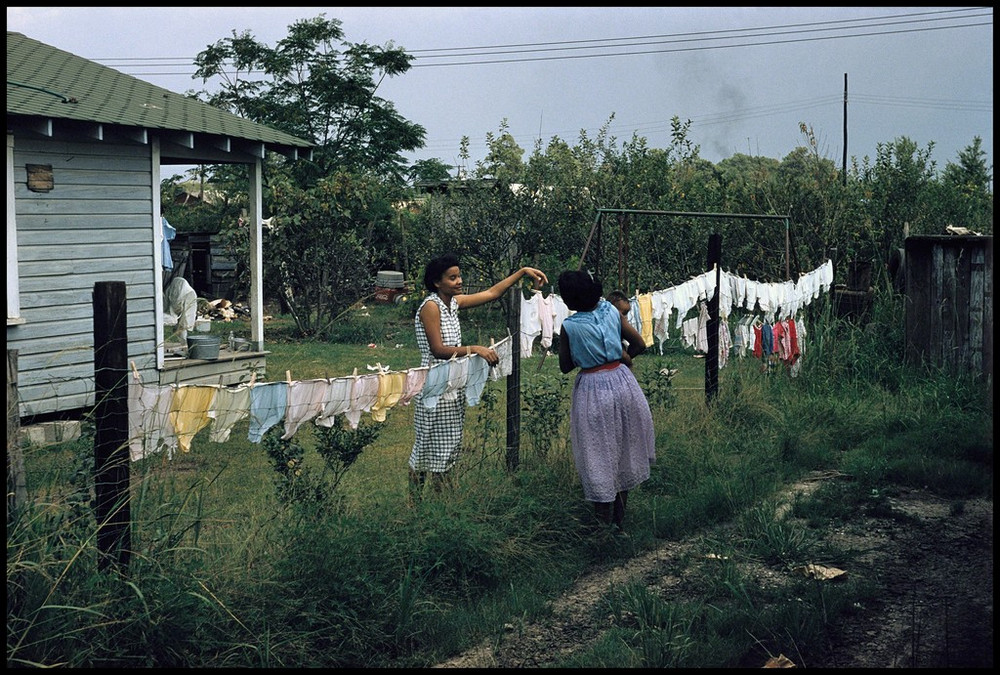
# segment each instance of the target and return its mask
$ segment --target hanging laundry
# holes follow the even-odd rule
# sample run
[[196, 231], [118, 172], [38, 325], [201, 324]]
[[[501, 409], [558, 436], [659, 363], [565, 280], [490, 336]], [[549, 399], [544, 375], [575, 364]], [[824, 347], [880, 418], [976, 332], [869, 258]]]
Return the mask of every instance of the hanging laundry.
[[216, 442], [224, 442], [229, 439], [233, 426], [249, 416], [250, 394], [250, 384], [240, 384], [233, 387], [220, 387], [217, 392], [208, 414], [213, 420], [209, 434], [209, 440]]
[[396, 405], [402, 397], [406, 381], [406, 373], [391, 371], [378, 374], [378, 388], [376, 399], [371, 408], [372, 419], [378, 422], [385, 422], [387, 415], [387, 411]]
[[448, 383], [445, 391], [440, 400], [449, 401], [456, 401], [465, 388], [468, 380], [469, 362], [471, 357], [467, 356], [453, 358], [448, 362], [450, 365]]
[[446, 391], [448, 387], [448, 381], [451, 368], [448, 361], [441, 361], [431, 365], [422, 391], [418, 401], [425, 407], [431, 409], [435, 408], [442, 396]]
[[170, 422], [177, 436], [179, 449], [185, 453], [190, 452], [192, 439], [199, 431], [211, 422], [211, 418], [208, 413], [211, 407], [218, 388], [214, 386], [198, 385], [181, 385], [175, 389], [169, 414]]
[[497, 353], [499, 360], [497, 364], [491, 369], [489, 376], [491, 380], [495, 381], [502, 377], [509, 376], [512, 372], [513, 363], [512, 360], [512, 352], [513, 344], [512, 337], [509, 335], [493, 345], [493, 349]]
[[558, 335], [561, 331], [561, 327], [562, 323], [567, 317], [573, 313], [567, 306], [562, 298], [558, 294], [553, 294], [549, 296], [552, 300], [553, 314], [553, 333]]
[[169, 415], [176, 385], [143, 385], [136, 371], [128, 384], [127, 393], [130, 461], [138, 461], [164, 450], [168, 452], [168, 458], [172, 458], [178, 443]]
[[379, 378], [377, 374], [367, 374], [354, 377], [354, 385], [352, 390], [350, 408], [344, 413], [351, 430], [357, 430], [362, 413], [371, 413], [372, 406], [376, 403], [379, 387]]
[[474, 406], [479, 404], [482, 392], [485, 387], [491, 368], [489, 364], [485, 359], [478, 355], [471, 355], [469, 359], [466, 387], [466, 402], [467, 406]]
[[284, 432], [281, 440], [289, 440], [297, 431], [301, 425], [319, 416], [323, 411], [327, 398], [329, 383], [327, 379], [314, 379], [310, 380], [289, 382], [288, 389]]
[[413, 398], [422, 390], [427, 378], [429, 366], [421, 366], [407, 370], [403, 391], [398, 404], [409, 405]]
[[544, 297], [540, 292], [537, 294], [538, 300], [538, 311], [540, 327], [540, 345], [543, 349], [547, 350], [551, 347], [554, 330], [554, 322], [555, 314], [553, 304], [552, 296]]
[[533, 343], [535, 339], [541, 335], [541, 321], [539, 311], [541, 294], [533, 291], [527, 299], [520, 293], [520, 358], [528, 358], [532, 356]]
[[652, 293], [644, 293], [636, 296], [636, 303], [642, 326], [640, 333], [647, 348], [654, 345], [653, 334], [653, 318]]
[[315, 420], [315, 425], [328, 428], [334, 425], [336, 416], [345, 414], [350, 409], [354, 383], [354, 377], [341, 377], [329, 379], [322, 410]]
[[254, 443], [259, 443], [266, 432], [272, 427], [285, 419], [286, 413], [288, 389], [287, 381], [257, 383], [251, 387], [249, 416], [250, 420], [248, 435], [248, 440]]

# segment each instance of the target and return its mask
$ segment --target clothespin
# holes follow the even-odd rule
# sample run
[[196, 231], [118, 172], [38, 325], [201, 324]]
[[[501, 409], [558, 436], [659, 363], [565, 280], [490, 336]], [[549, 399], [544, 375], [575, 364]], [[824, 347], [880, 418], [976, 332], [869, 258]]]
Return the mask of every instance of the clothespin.
[[131, 363], [131, 368], [133, 372], [134, 377], [136, 381], [141, 381], [141, 379], [140, 375], [138, 371], [134, 360], [132, 360]]
[[286, 370], [286, 379], [288, 384], [291, 385], [292, 383], [291, 375], [290, 374], [290, 370]]
[[257, 371], [253, 370], [250, 377], [249, 386], [252, 387], [255, 385], [256, 379], [256, 372]]
[[457, 359], [457, 352], [454, 352], [449, 360], [452, 361], [458, 360]]
[[353, 370], [353, 377], [357, 377], [358, 375], [358, 370], [356, 366]]
[[494, 348], [494, 344], [495, 344], [494, 338], [491, 337], [490, 342], [490, 347], [491, 349]]

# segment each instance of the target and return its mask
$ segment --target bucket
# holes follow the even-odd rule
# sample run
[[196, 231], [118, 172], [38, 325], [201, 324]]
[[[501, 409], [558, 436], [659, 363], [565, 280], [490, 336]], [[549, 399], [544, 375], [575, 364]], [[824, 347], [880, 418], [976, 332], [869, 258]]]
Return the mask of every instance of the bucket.
[[235, 352], [250, 351], [250, 340], [243, 338], [239, 338], [233, 337], [231, 341], [230, 349]]
[[213, 336], [189, 335], [187, 339], [188, 349], [188, 358], [206, 360], [217, 360], [219, 357], [221, 338], [217, 336]]
[[403, 288], [404, 284], [403, 272], [393, 271], [377, 271], [376, 286], [378, 287], [392, 289], [399, 288]]

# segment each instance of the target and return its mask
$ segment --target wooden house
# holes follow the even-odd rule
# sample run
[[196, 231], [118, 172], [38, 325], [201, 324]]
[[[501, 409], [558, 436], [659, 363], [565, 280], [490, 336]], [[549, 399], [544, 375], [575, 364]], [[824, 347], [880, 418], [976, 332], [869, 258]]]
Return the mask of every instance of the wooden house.
[[[267, 151], [295, 159], [312, 148], [310, 142], [253, 122], [13, 32], [7, 32], [7, 335], [9, 386], [12, 362], [21, 421], [43, 421], [85, 411], [95, 405], [93, 292], [96, 283], [117, 281], [126, 283], [128, 357], [146, 383], [195, 382], [233, 384], [266, 371], [261, 274], [261, 169]], [[221, 350], [218, 360], [170, 358], [165, 347], [163, 268], [165, 240], [160, 219], [161, 166], [237, 163], [249, 165], [248, 191], [252, 246], [250, 302], [251, 310], [250, 350], [237, 353]]]

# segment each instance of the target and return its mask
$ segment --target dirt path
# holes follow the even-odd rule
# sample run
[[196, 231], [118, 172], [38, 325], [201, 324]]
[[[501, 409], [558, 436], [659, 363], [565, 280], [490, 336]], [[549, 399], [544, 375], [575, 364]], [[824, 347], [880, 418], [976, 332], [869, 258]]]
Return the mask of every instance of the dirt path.
[[[875, 606], [860, 608], [849, 624], [832, 627], [826, 643], [803, 654], [785, 654], [798, 667], [878, 668], [893, 667], [993, 667], [992, 524], [992, 500], [982, 499], [965, 501], [963, 510], [954, 514], [951, 503], [920, 491], [907, 491], [890, 500], [894, 509], [914, 519], [865, 518], [828, 534], [833, 544], [858, 552], [853, 574], [866, 574], [878, 580], [886, 590]], [[570, 591], [551, 603], [551, 615], [535, 623], [511, 622], [501, 640], [485, 643], [436, 666], [443, 667], [511, 668], [552, 666], [570, 654], [585, 649], [611, 625], [611, 619], [594, 623], [594, 606], [612, 585], [619, 586], [630, 580], [641, 579], [662, 598], [682, 600], [682, 558], [700, 544], [700, 536], [679, 542], [667, 542], [616, 567], [594, 571], [581, 578]], [[807, 492], [828, 475], [819, 475], [792, 488]], [[761, 568], [753, 573], [774, 576], [780, 573]]]

